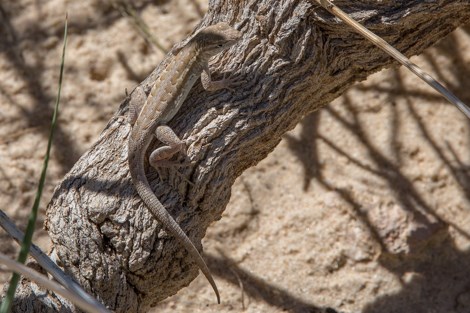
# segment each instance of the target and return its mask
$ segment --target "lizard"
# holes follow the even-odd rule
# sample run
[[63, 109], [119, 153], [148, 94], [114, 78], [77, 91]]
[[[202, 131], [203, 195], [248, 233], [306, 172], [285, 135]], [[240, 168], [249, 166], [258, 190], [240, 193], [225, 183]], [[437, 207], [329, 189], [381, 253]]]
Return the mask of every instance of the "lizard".
[[232, 46], [241, 38], [241, 33], [223, 22], [208, 26], [200, 31], [184, 45], [175, 49], [173, 53], [169, 53], [165, 61], [165, 66], [151, 89], [150, 93], [141, 109], [131, 107], [129, 111], [129, 121], [132, 127], [128, 142], [128, 162], [132, 182], [137, 192], [154, 217], [163, 225], [164, 229], [173, 235], [185, 248], [201, 270], [212, 287], [220, 305], [220, 295], [214, 280], [204, 260], [195, 246], [179, 225], [168, 212], [153, 192], [146, 177], [144, 164], [146, 152], [154, 136], [165, 145], [154, 150], [149, 157], [149, 164], [158, 169], [158, 167], [168, 165], [169, 160], [176, 152], [183, 152], [186, 143], [180, 139], [166, 123], [176, 115], [199, 76], [205, 90], [213, 91], [229, 87], [234, 81], [230, 79], [224, 79], [212, 82], [209, 70], [208, 62], [210, 58]]

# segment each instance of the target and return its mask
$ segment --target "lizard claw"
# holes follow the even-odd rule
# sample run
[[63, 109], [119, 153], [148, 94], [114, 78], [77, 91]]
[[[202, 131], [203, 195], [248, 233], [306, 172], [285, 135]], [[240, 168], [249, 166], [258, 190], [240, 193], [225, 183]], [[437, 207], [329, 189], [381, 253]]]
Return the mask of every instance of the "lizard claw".
[[247, 81], [243, 79], [237, 78], [226, 78], [226, 75], [224, 74], [223, 78], [220, 82], [224, 85], [224, 88], [229, 90], [233, 92], [235, 92], [235, 88], [244, 84], [248, 82]]

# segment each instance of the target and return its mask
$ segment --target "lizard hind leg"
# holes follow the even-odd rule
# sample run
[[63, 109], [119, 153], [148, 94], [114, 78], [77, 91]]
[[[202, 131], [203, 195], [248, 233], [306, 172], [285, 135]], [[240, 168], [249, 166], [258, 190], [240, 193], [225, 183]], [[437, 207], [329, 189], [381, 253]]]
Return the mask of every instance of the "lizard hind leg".
[[[173, 155], [179, 152], [185, 152], [186, 145], [173, 131], [171, 128], [165, 125], [157, 126], [156, 133], [157, 139], [164, 143], [165, 145], [154, 150], [149, 157], [149, 161], [150, 165], [156, 169], [160, 177], [161, 177], [159, 170], [159, 168], [165, 167], [167, 168], [182, 167], [187, 166], [192, 164], [192, 162], [178, 163], [169, 160]], [[193, 186], [193, 183], [186, 178], [183, 174], [176, 170], [176, 173], [184, 180]]]
[[171, 128], [165, 125], [160, 125], [162, 126], [158, 126], [155, 132], [157, 139], [165, 144], [165, 145], [154, 150], [149, 157], [149, 161], [152, 166], [157, 169], [160, 167], [169, 167], [178, 166], [179, 164], [169, 161], [172, 156], [179, 152], [185, 152], [185, 143], [175, 134]]

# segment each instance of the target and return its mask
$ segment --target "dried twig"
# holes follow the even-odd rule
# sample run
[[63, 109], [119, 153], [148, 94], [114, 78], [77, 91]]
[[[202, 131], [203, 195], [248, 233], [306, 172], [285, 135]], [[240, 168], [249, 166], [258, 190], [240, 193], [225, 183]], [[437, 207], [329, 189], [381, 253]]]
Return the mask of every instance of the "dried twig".
[[396, 49], [390, 45], [384, 40], [370, 31], [350, 17], [350, 16], [328, 0], [314, 0], [345, 23], [350, 26], [360, 34], [391, 56], [432, 87], [446, 98], [450, 102], [455, 105], [470, 119], [470, 108], [463, 102], [436, 80], [411, 61]]

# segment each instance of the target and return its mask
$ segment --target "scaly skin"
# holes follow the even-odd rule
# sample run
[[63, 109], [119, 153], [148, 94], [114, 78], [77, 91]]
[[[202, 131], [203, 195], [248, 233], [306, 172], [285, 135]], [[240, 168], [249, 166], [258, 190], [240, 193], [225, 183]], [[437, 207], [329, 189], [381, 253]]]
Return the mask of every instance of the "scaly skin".
[[220, 304], [220, 296], [216, 285], [205, 262], [197, 249], [181, 228], [167, 211], [152, 191], [145, 174], [144, 165], [145, 154], [155, 134], [157, 138], [169, 145], [155, 150], [150, 157], [150, 163], [154, 166], [158, 166], [158, 162], [163, 162], [182, 149], [182, 143], [176, 135], [165, 125], [177, 113], [197, 79], [203, 74], [202, 79], [204, 87], [209, 90], [215, 90], [227, 87], [228, 80], [216, 82], [211, 82], [208, 70], [208, 62], [211, 57], [233, 45], [241, 37], [241, 33], [224, 23], [219, 23], [215, 25], [206, 27], [197, 34], [183, 47], [175, 55], [171, 55], [167, 65], [156, 81], [134, 124], [130, 135], [128, 147], [128, 157], [130, 172], [134, 186], [145, 204], [154, 216], [164, 227], [168, 231], [180, 241], [195, 261], [211, 285]]

